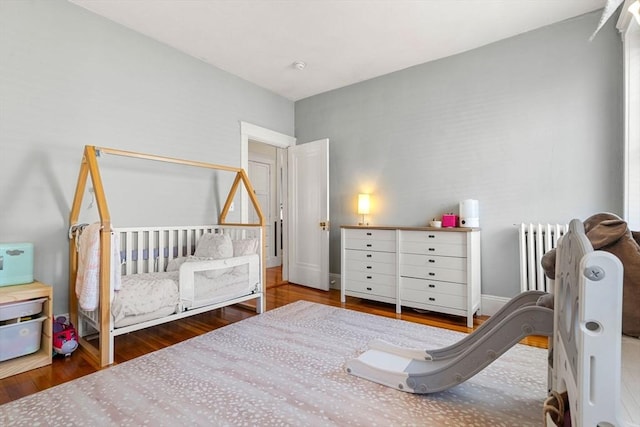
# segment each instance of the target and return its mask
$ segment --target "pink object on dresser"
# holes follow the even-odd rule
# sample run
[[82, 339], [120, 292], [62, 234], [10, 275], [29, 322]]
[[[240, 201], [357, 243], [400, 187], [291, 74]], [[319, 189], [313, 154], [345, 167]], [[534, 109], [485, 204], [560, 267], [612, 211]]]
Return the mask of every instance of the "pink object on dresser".
[[451, 214], [443, 214], [442, 217], [442, 227], [456, 227], [458, 219], [457, 215]]

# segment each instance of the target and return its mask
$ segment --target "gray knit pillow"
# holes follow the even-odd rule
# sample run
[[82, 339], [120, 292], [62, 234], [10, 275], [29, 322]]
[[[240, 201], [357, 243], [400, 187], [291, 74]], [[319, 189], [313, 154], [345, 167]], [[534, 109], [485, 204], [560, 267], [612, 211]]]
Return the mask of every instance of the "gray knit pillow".
[[196, 257], [203, 258], [224, 259], [233, 257], [233, 245], [229, 236], [225, 234], [204, 233], [197, 243], [194, 255]]

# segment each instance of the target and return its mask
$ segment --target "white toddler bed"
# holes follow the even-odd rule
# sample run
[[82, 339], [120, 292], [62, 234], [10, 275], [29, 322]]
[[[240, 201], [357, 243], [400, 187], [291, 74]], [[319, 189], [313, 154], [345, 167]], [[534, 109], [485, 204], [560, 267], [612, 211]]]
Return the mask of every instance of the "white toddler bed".
[[[113, 338], [119, 335], [191, 315], [252, 299], [257, 299], [257, 311], [261, 313], [264, 308], [261, 259], [261, 228], [242, 226], [211, 226], [119, 228], [113, 230], [113, 243], [119, 246], [118, 254], [121, 261], [118, 267], [109, 266], [113, 274], [110, 287], [111, 309], [108, 325], [101, 324], [97, 304], [85, 307], [78, 303], [78, 335], [84, 337], [103, 331], [109, 334], [109, 363], [113, 363]], [[82, 274], [77, 274], [76, 291], [80, 286]], [[90, 225], [84, 233], [93, 232]], [[79, 301], [84, 301], [82, 295], [77, 295]], [[119, 281], [119, 289], [113, 289]]]
[[[570, 222], [568, 233], [560, 239], [556, 261], [556, 274], [554, 298], [554, 338], [552, 344], [553, 357], [550, 386], [551, 394], [557, 396], [566, 393], [568, 402], [568, 412], [560, 411], [565, 421], [557, 424], [549, 412], [545, 414], [546, 425], [569, 425], [580, 427], [585, 426], [615, 427], [636, 425], [623, 415], [623, 403], [634, 397], [626, 396], [621, 400], [621, 367], [622, 361], [621, 340], [623, 266], [617, 257], [605, 251], [594, 251], [584, 232], [583, 223], [577, 219]], [[556, 407], [558, 398], [553, 398], [549, 400]], [[635, 364], [639, 356], [635, 355]]]

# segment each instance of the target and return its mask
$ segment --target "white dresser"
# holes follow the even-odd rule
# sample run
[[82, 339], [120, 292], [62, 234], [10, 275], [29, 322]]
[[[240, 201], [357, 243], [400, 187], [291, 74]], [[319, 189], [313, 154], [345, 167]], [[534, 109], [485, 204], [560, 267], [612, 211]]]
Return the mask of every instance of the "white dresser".
[[343, 226], [341, 230], [342, 256], [341, 301], [346, 302], [346, 295], [396, 304], [396, 312], [400, 314], [402, 306], [411, 307], [467, 317], [467, 327], [473, 327], [473, 316], [480, 308], [481, 282], [480, 253], [480, 230], [476, 228], [439, 228]]

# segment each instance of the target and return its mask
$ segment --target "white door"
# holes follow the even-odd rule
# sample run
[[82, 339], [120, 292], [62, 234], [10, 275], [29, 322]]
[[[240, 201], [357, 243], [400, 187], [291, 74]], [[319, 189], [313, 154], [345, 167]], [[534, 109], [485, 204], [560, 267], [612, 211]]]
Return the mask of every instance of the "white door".
[[289, 204], [288, 213], [289, 238], [288, 267], [289, 273], [288, 278], [289, 282], [308, 286], [329, 291], [329, 143], [328, 138], [299, 145], [288, 147], [288, 184]]

